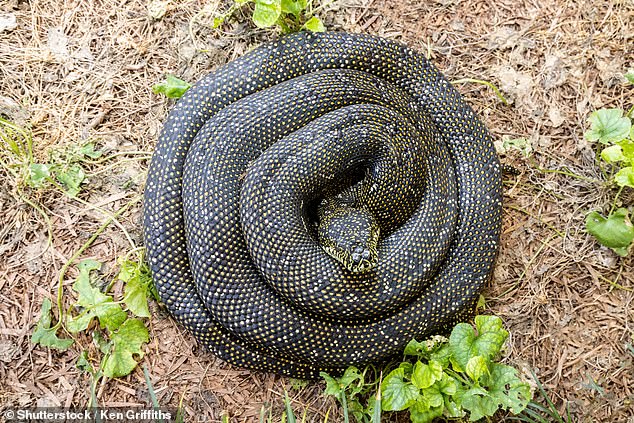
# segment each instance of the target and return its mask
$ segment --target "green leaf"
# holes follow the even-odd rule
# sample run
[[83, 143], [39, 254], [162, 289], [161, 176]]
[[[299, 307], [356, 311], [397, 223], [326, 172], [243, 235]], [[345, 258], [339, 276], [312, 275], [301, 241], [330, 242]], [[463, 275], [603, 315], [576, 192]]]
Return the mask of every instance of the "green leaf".
[[262, 28], [267, 28], [272, 26], [276, 23], [280, 16], [282, 11], [281, 4], [281, 0], [255, 0], [255, 6], [252, 19], [257, 27]]
[[76, 364], [76, 367], [80, 370], [90, 374], [94, 374], [94, 370], [91, 364], [88, 359], [88, 354], [86, 350], [83, 350], [78, 357]]
[[51, 309], [52, 303], [48, 298], [44, 298], [42, 305], [40, 318], [31, 337], [31, 342], [35, 344], [39, 344], [46, 347], [54, 348], [61, 351], [67, 350], [75, 341], [72, 339], [61, 339], [56, 335], [57, 327], [51, 327], [52, 316], [51, 315]]
[[425, 343], [416, 341], [417, 340], [413, 339], [405, 346], [404, 355], [409, 356], [414, 356], [425, 357], [428, 352], [428, 348], [427, 348]]
[[612, 141], [619, 141], [627, 137], [631, 127], [631, 123], [629, 118], [623, 116], [623, 110], [614, 108], [616, 109], [601, 109], [592, 113], [588, 119], [591, 126], [590, 130], [583, 134], [588, 141], [598, 141], [601, 143], [606, 144]]
[[625, 157], [625, 161], [634, 164], [634, 125], [631, 130], [630, 139], [625, 139], [620, 141], [615, 144], [621, 148], [623, 156]]
[[623, 155], [623, 151], [620, 145], [612, 145], [602, 150], [601, 155], [602, 159], [609, 163], [612, 163], [626, 160], [625, 156]]
[[350, 389], [349, 396], [350, 398], [359, 393], [363, 386], [363, 377], [355, 366], [349, 366], [340, 378], [334, 378], [324, 372], [320, 372], [320, 376], [326, 380], [326, 386], [325, 395], [332, 395], [338, 397], [356, 381], [360, 382], [358, 385]]
[[626, 79], [630, 84], [634, 84], [634, 70], [631, 69], [626, 72], [624, 76]]
[[445, 373], [443, 373], [442, 378], [436, 382], [435, 386], [437, 386], [440, 392], [447, 396], [454, 396], [456, 393], [458, 388], [458, 384], [456, 380], [452, 377]]
[[169, 98], [180, 98], [185, 92], [191, 88], [191, 84], [178, 78], [174, 75], [168, 74], [165, 81], [155, 85], [151, 88], [155, 94], [162, 94]]
[[95, 150], [94, 148], [94, 144], [92, 143], [87, 143], [80, 148], [79, 151], [82, 155], [95, 159], [96, 158], [98, 158], [104, 153], [100, 150]]
[[99, 331], [93, 331], [92, 334], [93, 343], [99, 350], [102, 354], [107, 354], [111, 351], [112, 346], [111, 342], [104, 338], [103, 334]]
[[412, 375], [413, 371], [413, 367], [412, 363], [406, 361], [399, 364], [399, 369], [403, 369], [403, 373], [404, 377], [410, 379]]
[[291, 14], [298, 18], [299, 18], [302, 11], [306, 9], [307, 5], [307, 0], [281, 0], [281, 12]]
[[97, 288], [92, 285], [90, 279], [90, 272], [99, 269], [102, 264], [94, 260], [84, 260], [78, 265], [79, 275], [77, 279], [73, 285], [73, 289], [78, 293], [78, 300], [76, 305], [85, 308], [77, 317], [68, 316], [67, 325], [68, 330], [75, 333], [86, 329], [93, 317], [98, 317], [101, 329], [105, 327], [111, 331], [116, 330], [127, 318], [126, 313], [121, 309], [120, 305], [114, 302], [112, 297], [103, 293]]
[[117, 278], [125, 283], [123, 301], [131, 312], [140, 317], [150, 317], [148, 302], [148, 297], [151, 293], [151, 289], [152, 279], [149, 270], [143, 262], [126, 261], [122, 263]]
[[227, 18], [224, 16], [217, 16], [219, 17], [214, 17], [213, 20], [212, 28], [215, 29], [219, 28], [225, 20]]
[[138, 364], [134, 357], [142, 358], [144, 354], [143, 352], [142, 345], [150, 340], [147, 328], [140, 319], [127, 319], [111, 337], [112, 347], [110, 354], [105, 359], [103, 363], [103, 371], [105, 376], [110, 377], [121, 377], [129, 374]]
[[313, 15], [302, 27], [312, 32], [322, 32], [326, 31], [325, 25], [323, 23], [318, 17], [314, 16]]
[[488, 361], [484, 357], [480, 356], [477, 356], [470, 358], [467, 364], [465, 370], [468, 376], [473, 380], [477, 382], [481, 377], [489, 372], [488, 365]]
[[[286, 414], [288, 418], [288, 423], [296, 423], [296, 418], [293, 411], [288, 394], [285, 390], [284, 394], [285, 396], [284, 401]], [[227, 421], [228, 423], [228, 418]]]
[[626, 186], [634, 188], [634, 167], [631, 166], [620, 169], [614, 177], [615, 182], [621, 187]]
[[425, 402], [420, 401], [410, 408], [410, 419], [412, 423], [428, 423], [434, 421], [435, 418], [442, 416], [443, 412], [443, 406], [434, 407], [430, 407], [423, 403]]
[[362, 376], [357, 368], [353, 366], [347, 368], [342, 377], [337, 380], [344, 389], [350, 386], [354, 381], [359, 380], [363, 380]]
[[475, 320], [477, 334], [471, 325], [464, 323], [459, 324], [454, 327], [449, 339], [449, 347], [453, 355], [452, 359], [452, 363], [457, 371], [465, 371], [467, 364], [472, 357], [480, 356], [489, 361], [497, 355], [508, 336], [508, 332], [503, 329], [501, 319], [496, 316], [489, 316], [481, 315], [476, 317]]
[[496, 412], [498, 408], [496, 403], [490, 399], [487, 391], [480, 387], [473, 387], [460, 393], [459, 402], [463, 409], [469, 411], [469, 421], [476, 421], [486, 416], [491, 416]]
[[630, 222], [627, 209], [623, 208], [619, 208], [612, 214], [606, 218], [595, 211], [589, 213], [586, 219], [586, 229], [592, 235], [603, 245], [614, 250], [618, 254], [622, 256], [626, 256], [628, 252], [628, 248], [634, 239], [634, 228]]
[[516, 369], [502, 364], [493, 363], [491, 367], [491, 373], [483, 381], [484, 385], [487, 386], [489, 393], [489, 398], [495, 403], [497, 407], [508, 409], [514, 414], [518, 414], [524, 410], [532, 397], [529, 385], [518, 377]]
[[77, 196], [80, 191], [80, 186], [85, 178], [85, 174], [82, 168], [79, 164], [71, 164], [67, 169], [58, 171], [56, 177], [63, 185], [66, 192], [69, 196], [73, 198]]
[[412, 375], [412, 383], [420, 389], [425, 389], [433, 385], [436, 381], [441, 379], [443, 374], [443, 366], [437, 361], [433, 360], [426, 364], [422, 363], [421, 361], [417, 361], [414, 367]]
[[414, 339], [409, 342], [405, 348], [404, 355], [414, 356], [418, 356], [420, 358], [430, 359], [432, 355], [440, 350], [444, 346], [447, 344], [448, 340], [445, 336], [435, 335], [428, 339], [423, 342], [419, 342]]
[[51, 174], [50, 169], [50, 165], [44, 164], [35, 163], [29, 165], [29, 185], [30, 185], [36, 188], [40, 188], [50, 178]]
[[465, 413], [462, 408], [448, 397], [445, 397], [444, 408], [444, 413], [446, 417], [455, 419], [464, 417]]
[[528, 158], [532, 154], [533, 150], [531, 141], [529, 139], [521, 137], [522, 138], [511, 138], [507, 136], [503, 136], [501, 142], [496, 142], [496, 148], [497, 152], [501, 154], [506, 153], [513, 150], [520, 152], [523, 157]]
[[435, 384], [430, 387], [422, 391], [422, 396], [424, 397], [425, 401], [429, 406], [430, 408], [434, 407], [438, 407], [443, 405], [443, 399], [444, 401], [443, 395], [440, 389], [440, 384]]
[[382, 409], [385, 411], [400, 411], [408, 408], [416, 402], [420, 396], [418, 388], [410, 382], [404, 380], [404, 369], [399, 367], [388, 374], [383, 381], [381, 385], [382, 397]]
[[441, 346], [430, 354], [430, 360], [434, 360], [438, 362], [442, 365], [443, 369], [448, 368], [452, 354], [449, 343], [446, 337], [447, 343], [442, 344]]
[[341, 386], [337, 380], [324, 372], [320, 372], [320, 376], [326, 381], [326, 388], [324, 392], [327, 395], [339, 396], [343, 390]]

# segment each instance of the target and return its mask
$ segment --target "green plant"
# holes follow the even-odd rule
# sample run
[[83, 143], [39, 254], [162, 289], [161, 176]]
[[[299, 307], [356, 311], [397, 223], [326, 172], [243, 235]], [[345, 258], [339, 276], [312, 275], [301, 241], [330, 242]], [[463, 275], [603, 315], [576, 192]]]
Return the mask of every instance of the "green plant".
[[313, 0], [234, 0], [232, 6], [224, 13], [214, 18], [213, 27], [218, 28], [231, 16], [239, 9], [247, 5], [253, 5], [252, 19], [255, 25], [259, 28], [269, 28], [275, 26], [279, 27], [283, 33], [295, 32], [304, 29], [314, 32], [321, 32], [325, 31], [325, 27], [323, 23], [315, 14], [319, 8], [313, 7]]
[[[474, 329], [470, 324], [462, 323], [455, 326], [449, 338], [436, 336], [424, 342], [410, 341], [403, 355], [417, 358], [415, 362], [403, 361], [381, 381], [375, 397], [370, 399], [367, 407], [354, 414], [358, 421], [366, 422], [374, 418], [377, 407], [385, 411], [409, 411], [411, 421], [415, 423], [430, 422], [439, 417], [460, 419], [467, 418], [472, 421], [491, 416], [501, 409], [517, 414], [524, 410], [531, 398], [530, 386], [518, 376], [516, 369], [495, 361], [509, 334], [503, 329], [501, 319], [494, 316], [476, 316]], [[343, 405], [345, 418], [347, 403], [358, 402], [358, 398], [367, 389], [363, 375], [356, 368], [349, 368], [341, 378], [336, 379], [322, 373], [327, 383], [326, 394], [335, 395]]]
[[[101, 263], [90, 259], [81, 261], [78, 266], [78, 276], [72, 286], [77, 296], [77, 300], [70, 310], [64, 314], [60, 312], [60, 319], [56, 325], [51, 326], [51, 302], [47, 298], [43, 301], [41, 317], [36, 326], [31, 339], [33, 343], [62, 350], [68, 349], [73, 343], [73, 339], [60, 339], [56, 333], [62, 326], [70, 335], [91, 330], [92, 338], [100, 356], [90, 359], [86, 350], [81, 352], [77, 362], [78, 366], [92, 375], [96, 381], [102, 376], [117, 377], [128, 375], [137, 365], [139, 360], [143, 355], [143, 344], [149, 341], [149, 334], [144, 322], [137, 317], [149, 317], [148, 298], [153, 292], [149, 270], [142, 260], [132, 261], [127, 257], [120, 262], [120, 269], [115, 280], [101, 288], [100, 280], [95, 277], [95, 272], [101, 268]], [[110, 291], [116, 280], [124, 283], [124, 293], [122, 301], [116, 301]], [[97, 366], [93, 367], [90, 362], [96, 362]], [[122, 304], [126, 306], [127, 310], [123, 309]]]
[[168, 74], [163, 82], [153, 85], [152, 89], [155, 94], [162, 94], [169, 98], [180, 98], [190, 87], [191, 89], [191, 84], [174, 76], [175, 75]]
[[[380, 376], [378, 379], [370, 377], [366, 383], [369, 372], [374, 373], [374, 369], [366, 367], [362, 373], [355, 366], [350, 366], [341, 377], [337, 378], [332, 377], [324, 372], [319, 373], [326, 382], [325, 394], [334, 396], [342, 406], [344, 423], [348, 423], [350, 412], [354, 416], [357, 421], [367, 423], [367, 422], [378, 423], [380, 422], [381, 407], [376, 407], [377, 401], [380, 405]], [[376, 392], [376, 395], [371, 395], [372, 392]], [[364, 401], [365, 397], [369, 400]]]
[[539, 393], [544, 399], [546, 403], [546, 406], [532, 400], [528, 404], [524, 411], [518, 416], [509, 418], [512, 420], [530, 423], [547, 423], [551, 422], [560, 423], [573, 423], [568, 404], [566, 404], [565, 411], [565, 416], [561, 415], [547, 393], [545, 389], [535, 374], [532, 371], [532, 376], [537, 386]]
[[611, 209], [605, 217], [597, 211], [590, 212], [586, 218], [586, 229], [592, 235], [603, 245], [610, 248], [620, 256], [626, 256], [634, 242], [634, 228], [630, 219], [630, 210], [624, 207], [616, 208], [619, 197], [624, 189], [634, 189], [634, 127], [632, 123], [632, 115], [634, 108], [630, 109], [625, 115], [622, 109], [612, 108], [614, 109], [601, 109], [592, 113], [588, 119], [591, 128], [584, 134], [586, 140], [597, 143], [603, 146], [600, 155], [601, 160], [608, 165], [608, 173], [604, 171], [610, 185], [618, 186], [618, 191], [613, 201]]
[[49, 159], [47, 163], [31, 163], [28, 168], [29, 172], [26, 182], [30, 186], [37, 189], [43, 188], [47, 184], [51, 184], [59, 188], [69, 196], [73, 198], [77, 196], [86, 177], [85, 170], [83, 164], [100, 157], [103, 153], [95, 148], [93, 143], [88, 143], [80, 146], [76, 145], [72, 145], [66, 148], [53, 150], [49, 153]]

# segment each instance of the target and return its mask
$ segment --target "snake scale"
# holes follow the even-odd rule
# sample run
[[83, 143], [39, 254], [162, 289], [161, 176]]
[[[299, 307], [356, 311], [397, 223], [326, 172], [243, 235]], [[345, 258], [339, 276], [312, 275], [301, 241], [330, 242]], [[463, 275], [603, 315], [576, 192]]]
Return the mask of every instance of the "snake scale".
[[[218, 357], [239, 366], [301, 378], [317, 378], [319, 371], [338, 372], [350, 365], [378, 362], [399, 354], [410, 339], [422, 339], [445, 330], [471, 313], [479, 293], [489, 278], [498, 249], [501, 220], [501, 169], [488, 131], [448, 81], [423, 55], [395, 42], [368, 35], [301, 32], [261, 46], [205, 76], [180, 99], [167, 118], [151, 162], [144, 197], [144, 237], [149, 265], [160, 297], [173, 316]], [[379, 226], [376, 264], [352, 271], [327, 252], [317, 233], [318, 209], [331, 198], [346, 199], [354, 219], [343, 219], [342, 229], [353, 239], [365, 224], [363, 216], [370, 214]], [[354, 248], [353, 254], [359, 263], [371, 255], [352, 240], [343, 239], [342, 245]]]

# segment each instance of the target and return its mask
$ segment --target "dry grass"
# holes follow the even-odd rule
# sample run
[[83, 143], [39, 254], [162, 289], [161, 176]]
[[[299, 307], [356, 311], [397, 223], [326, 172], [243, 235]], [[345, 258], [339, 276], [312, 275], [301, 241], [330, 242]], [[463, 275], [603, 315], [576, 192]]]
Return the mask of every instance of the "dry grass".
[[[631, 107], [634, 91], [622, 84], [622, 73], [634, 64], [634, 5], [630, 0], [555, 1], [407, 0], [337, 0], [323, 15], [329, 28], [371, 33], [399, 40], [428, 53], [451, 79], [471, 77], [496, 83], [513, 103], [503, 106], [486, 87], [470, 84], [459, 87], [496, 136], [529, 137], [536, 152], [530, 161], [511, 154], [502, 158], [523, 172], [505, 182], [505, 210], [501, 253], [492, 283], [486, 293], [488, 309], [503, 318], [512, 334], [507, 360], [526, 369], [533, 368], [559, 406], [569, 403], [576, 421], [634, 422], [634, 357], [625, 350], [634, 332], [634, 273], [632, 256], [622, 259], [597, 245], [583, 230], [584, 215], [591, 209], [608, 210], [614, 193], [593, 180], [601, 179], [592, 148], [582, 138], [587, 114], [597, 107]], [[138, 197], [142, 190], [147, 161], [171, 102], [151, 94], [151, 86], [169, 72], [191, 81], [271, 37], [271, 32], [251, 30], [246, 21], [234, 22], [221, 34], [206, 26], [216, 2], [172, 1], [164, 18], [156, 21], [147, 16], [148, 0], [11, 1], [0, 4], [0, 12], [16, 15], [18, 28], [0, 33], [0, 114], [33, 130], [35, 160], [46, 161], [49, 149], [93, 141], [114, 158], [87, 166], [88, 180], [78, 202], [55, 190], [17, 190], [19, 181], [0, 167], [0, 405], [86, 405], [90, 380], [73, 366], [81, 348], [95, 351], [88, 336], [77, 338], [78, 346], [62, 354], [31, 345], [29, 338], [43, 298], [53, 296], [61, 267], [111, 213]], [[265, 402], [279, 415], [283, 390], [291, 387], [287, 379], [235, 369], [199, 350], [194, 341], [154, 304], [150, 340], [144, 360], [161, 404], [176, 406], [182, 397], [187, 420], [219, 421], [223, 409], [237, 421], [254, 421]], [[82, 255], [105, 262], [104, 278], [115, 273], [116, 259], [140, 244], [139, 206], [137, 202]], [[147, 389], [140, 369], [128, 377], [102, 383], [97, 389], [101, 405], [149, 404]], [[321, 421], [330, 408], [330, 421], [339, 421], [334, 400], [322, 398], [320, 385], [290, 391], [299, 410], [308, 407], [309, 421]], [[25, 197], [42, 207], [51, 220], [54, 242], [47, 248], [46, 220], [24, 201]], [[566, 169], [582, 178], [544, 172], [538, 169]], [[621, 198], [625, 206], [634, 202], [631, 192]], [[100, 205], [96, 211], [86, 203]]]

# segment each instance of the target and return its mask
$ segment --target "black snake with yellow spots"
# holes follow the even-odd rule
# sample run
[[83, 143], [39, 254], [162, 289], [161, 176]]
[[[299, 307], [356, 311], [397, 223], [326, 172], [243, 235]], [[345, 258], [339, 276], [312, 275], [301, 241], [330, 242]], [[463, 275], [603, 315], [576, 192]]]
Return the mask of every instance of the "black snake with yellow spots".
[[[376, 37], [341, 33], [299, 33], [262, 46], [209, 74], [191, 88], [178, 102], [167, 119], [151, 163], [144, 198], [144, 234], [148, 258], [159, 295], [173, 315], [220, 358], [243, 367], [311, 379], [321, 370], [336, 372], [349, 365], [380, 361], [400, 353], [409, 340], [424, 338], [445, 329], [471, 313], [478, 294], [489, 277], [497, 251], [501, 216], [501, 170], [488, 131], [450, 83], [421, 55], [400, 44]], [[338, 206], [349, 210], [334, 225], [334, 236], [320, 226], [327, 217], [340, 215]], [[354, 269], [332, 250], [338, 247], [350, 249]], [[377, 242], [375, 253], [363, 246], [365, 232]]]

